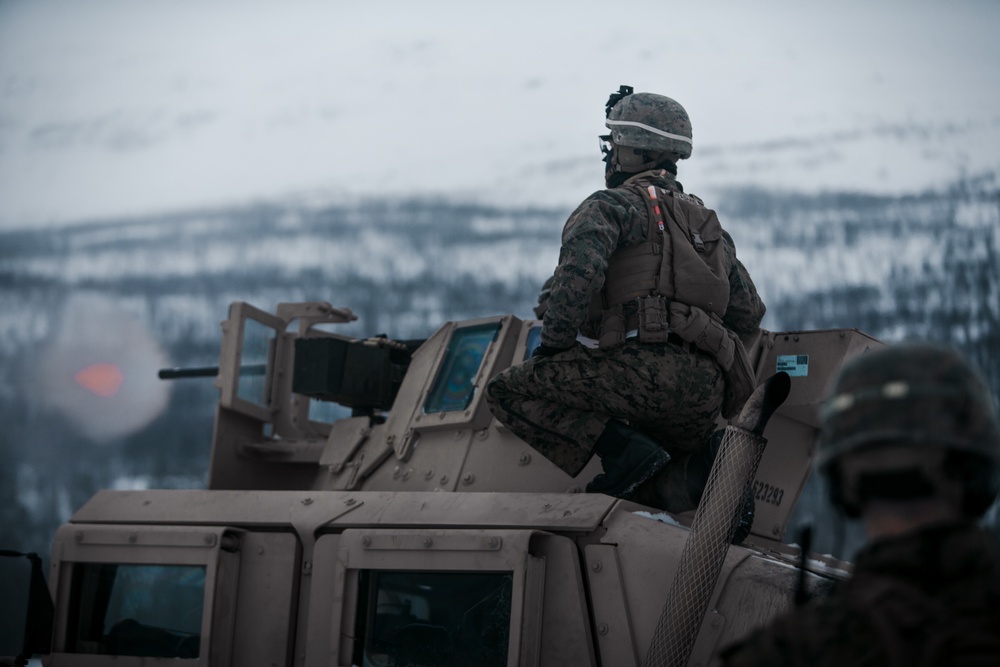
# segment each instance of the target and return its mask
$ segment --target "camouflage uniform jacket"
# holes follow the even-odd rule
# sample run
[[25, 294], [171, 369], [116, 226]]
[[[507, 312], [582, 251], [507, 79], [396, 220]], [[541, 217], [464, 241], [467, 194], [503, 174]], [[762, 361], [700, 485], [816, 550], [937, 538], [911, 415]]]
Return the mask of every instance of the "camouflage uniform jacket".
[[858, 554], [853, 577], [828, 599], [813, 602], [779, 618], [773, 624], [720, 653], [721, 664], [730, 667], [790, 665], [815, 667], [848, 665], [929, 666], [1000, 665], [1000, 556], [994, 536], [970, 524], [942, 524], [913, 533], [875, 543]]
[[[574, 342], [580, 329], [589, 335], [586, 321], [592, 297], [602, 289], [609, 258], [618, 249], [637, 245], [647, 237], [649, 222], [646, 205], [640, 194], [632, 186], [654, 185], [675, 192], [683, 192], [680, 184], [666, 171], [658, 169], [637, 174], [620, 187], [598, 191], [584, 200], [570, 216], [563, 229], [559, 262], [551, 282], [541, 336], [542, 344], [558, 348], [569, 348]], [[723, 318], [724, 324], [747, 341], [757, 334], [765, 308], [746, 269], [737, 258], [735, 246], [729, 234], [724, 232], [730, 291], [729, 306]]]

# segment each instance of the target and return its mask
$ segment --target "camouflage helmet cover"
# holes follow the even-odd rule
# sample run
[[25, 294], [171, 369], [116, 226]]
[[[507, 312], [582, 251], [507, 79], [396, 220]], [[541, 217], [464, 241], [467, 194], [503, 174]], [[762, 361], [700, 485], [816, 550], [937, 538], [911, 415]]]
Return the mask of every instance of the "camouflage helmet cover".
[[609, 110], [606, 122], [611, 131], [611, 139], [617, 145], [645, 150], [674, 153], [679, 159], [689, 158], [692, 152], [692, 127], [687, 113], [681, 105], [671, 98], [651, 93], [636, 93], [625, 96]]
[[978, 455], [995, 468], [1000, 467], [1000, 427], [989, 390], [984, 380], [957, 352], [949, 348], [927, 343], [903, 343], [867, 353], [845, 365], [836, 381], [831, 398], [823, 405], [818, 464], [822, 470], [844, 456], [855, 452], [885, 447], [938, 448], [956, 450]]

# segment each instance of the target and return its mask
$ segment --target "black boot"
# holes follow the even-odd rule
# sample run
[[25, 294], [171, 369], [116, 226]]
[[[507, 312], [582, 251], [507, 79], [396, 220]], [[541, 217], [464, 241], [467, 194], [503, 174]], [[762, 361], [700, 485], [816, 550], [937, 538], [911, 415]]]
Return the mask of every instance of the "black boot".
[[[704, 492], [712, 466], [720, 448], [725, 431], [721, 429], [714, 432], [705, 445], [694, 452], [676, 457], [647, 482], [638, 486], [629, 499], [644, 505], [676, 514], [696, 509]], [[742, 502], [737, 510], [739, 516], [732, 541], [733, 544], [740, 544], [749, 536], [755, 517], [755, 502], [753, 488], [750, 484], [744, 491]]]
[[603, 473], [596, 476], [586, 487], [586, 491], [592, 493], [601, 493], [630, 501], [639, 486], [651, 478], [670, 461], [670, 456], [660, 445], [647, 436], [614, 419], [609, 421], [597, 444], [596, 451], [601, 458]]
[[708, 477], [721, 443], [724, 430], [720, 429], [711, 435], [705, 445], [692, 452], [675, 456], [670, 463], [659, 472], [647, 483], [642, 485], [632, 497], [635, 502], [672, 513], [679, 514], [696, 508], [702, 496]]

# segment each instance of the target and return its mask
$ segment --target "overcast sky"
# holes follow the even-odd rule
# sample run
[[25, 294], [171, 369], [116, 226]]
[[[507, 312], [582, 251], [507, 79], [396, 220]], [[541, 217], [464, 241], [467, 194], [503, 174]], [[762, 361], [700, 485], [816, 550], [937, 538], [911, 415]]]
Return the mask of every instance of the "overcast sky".
[[290, 196], [323, 198], [421, 193], [498, 201], [570, 205], [602, 184], [596, 136], [603, 131], [604, 101], [622, 83], [674, 97], [688, 109], [694, 126], [695, 155], [681, 166], [681, 179], [694, 193], [733, 183], [755, 183], [788, 190], [859, 189], [905, 193], [949, 181], [960, 175], [1000, 167], [1000, 2], [903, 0], [824, 2], [528, 2], [476, 3], [440, 0], [403, 2], [125, 0], [0, 0], [0, 229], [77, 222], [98, 216], [131, 215]]

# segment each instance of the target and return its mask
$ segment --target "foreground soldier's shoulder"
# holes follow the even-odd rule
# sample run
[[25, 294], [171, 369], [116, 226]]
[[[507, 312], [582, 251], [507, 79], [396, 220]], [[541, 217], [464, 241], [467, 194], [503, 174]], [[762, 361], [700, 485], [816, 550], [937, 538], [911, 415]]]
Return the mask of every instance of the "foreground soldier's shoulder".
[[[857, 635], [850, 619], [846, 617], [841, 604], [828, 604], [824, 602], [814, 602], [802, 608], [784, 614], [733, 645], [724, 648], [720, 655], [723, 667], [771, 667], [776, 665], [809, 666], [836, 664], [855, 664], [848, 660], [839, 662], [831, 659], [852, 651], [851, 647], [841, 644], [854, 642]], [[869, 642], [873, 641], [869, 634], [865, 636]]]

